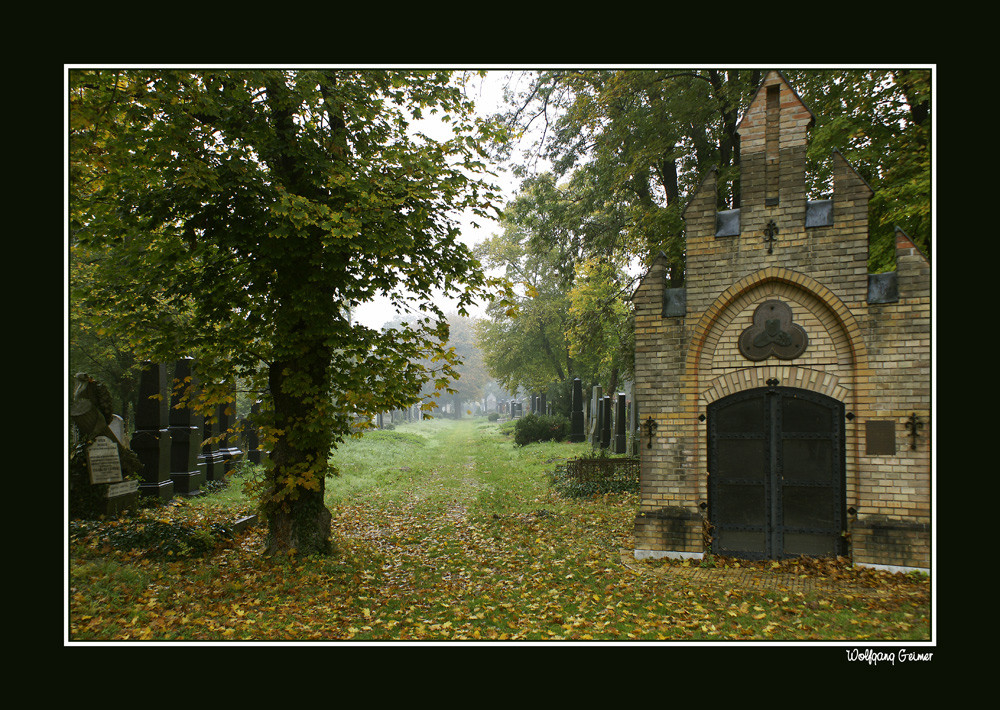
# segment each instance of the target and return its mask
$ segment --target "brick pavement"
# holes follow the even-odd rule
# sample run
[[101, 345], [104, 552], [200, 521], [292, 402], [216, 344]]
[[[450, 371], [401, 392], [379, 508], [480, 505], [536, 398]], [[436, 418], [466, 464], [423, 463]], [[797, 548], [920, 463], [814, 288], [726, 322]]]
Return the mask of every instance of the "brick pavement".
[[687, 586], [721, 588], [739, 588], [759, 591], [816, 593], [855, 596], [887, 596], [891, 594], [891, 589], [855, 584], [841, 580], [835, 580], [814, 575], [799, 575], [748, 568], [744, 569], [701, 567], [698, 561], [692, 561], [691, 566], [667, 565], [655, 567], [636, 560], [631, 550], [620, 550], [621, 563], [634, 573], [656, 577], [675, 587]]

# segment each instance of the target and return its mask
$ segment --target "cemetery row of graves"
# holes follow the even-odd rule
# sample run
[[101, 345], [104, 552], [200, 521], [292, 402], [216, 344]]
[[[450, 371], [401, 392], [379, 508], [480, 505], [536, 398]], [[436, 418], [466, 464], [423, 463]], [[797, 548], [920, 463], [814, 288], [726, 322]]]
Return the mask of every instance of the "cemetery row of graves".
[[[253, 422], [261, 403], [253, 403], [248, 417], [236, 417], [230, 402], [217, 405], [213, 417], [198, 416], [192, 412], [173, 383], [190, 379], [193, 361], [181, 358], [170, 370], [163, 364], [146, 363], [140, 375], [133, 431], [128, 437], [122, 417], [113, 411], [108, 390], [102, 383], [83, 373], [78, 374], [70, 411], [71, 454], [69, 472], [69, 506], [71, 518], [90, 518], [120, 513], [138, 506], [140, 499], [167, 502], [175, 498], [200, 496], [214, 483], [221, 484], [242, 460], [259, 465], [267, 455]], [[601, 456], [570, 462], [569, 471], [579, 479], [610, 478], [623, 471], [638, 481], [638, 428], [636, 403], [620, 392], [613, 398], [595, 386], [588, 402], [584, 403], [581, 379], [573, 381], [570, 418], [564, 435], [571, 443], [589, 442]], [[539, 422], [542, 428], [555, 418], [544, 394], [532, 394], [524, 400], [512, 399], [495, 403], [496, 418], [522, 423]], [[402, 421], [417, 421], [425, 416], [417, 404], [405, 410], [377, 414], [370, 424], [381, 429]], [[518, 444], [564, 436], [562, 430], [557, 437], [550, 432], [518, 440]]]

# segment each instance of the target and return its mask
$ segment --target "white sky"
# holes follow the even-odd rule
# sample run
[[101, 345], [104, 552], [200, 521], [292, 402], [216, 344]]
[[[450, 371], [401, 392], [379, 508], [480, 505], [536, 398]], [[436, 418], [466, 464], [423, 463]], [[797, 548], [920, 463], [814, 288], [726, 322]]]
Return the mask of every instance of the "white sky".
[[[474, 76], [469, 88], [477, 106], [477, 111], [485, 115], [491, 115], [503, 107], [503, 89], [508, 77], [515, 76], [522, 70], [499, 70], [490, 70], [484, 81]], [[354, 322], [377, 329], [398, 315], [387, 299], [383, 298], [363, 304], [355, 309], [351, 317]], [[462, 241], [470, 246], [478, 244], [499, 231], [499, 223], [465, 214], [459, 220]], [[495, 180], [500, 187], [503, 195], [498, 208], [514, 197], [519, 183], [505, 166], [495, 165], [491, 168], [496, 174]], [[419, 130], [434, 138], [444, 138], [447, 128], [431, 119], [425, 119], [418, 122]], [[454, 310], [453, 302], [439, 295], [434, 300], [446, 313]], [[483, 315], [483, 308], [469, 310], [472, 316]], [[478, 223], [479, 227], [473, 226], [473, 221]]]

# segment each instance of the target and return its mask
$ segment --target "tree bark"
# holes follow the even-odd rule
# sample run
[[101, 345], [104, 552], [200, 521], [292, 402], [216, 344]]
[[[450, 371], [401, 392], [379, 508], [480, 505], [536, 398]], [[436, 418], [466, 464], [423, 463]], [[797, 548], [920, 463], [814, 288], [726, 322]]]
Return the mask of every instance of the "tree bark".
[[[273, 466], [270, 479], [271, 490], [263, 505], [263, 513], [268, 525], [264, 554], [268, 556], [279, 554], [329, 554], [332, 550], [330, 538], [332, 517], [324, 502], [325, 482], [325, 461], [329, 454], [329, 445], [321, 443], [327, 437], [309, 438], [303, 441], [290, 434], [306, 420], [309, 406], [302, 398], [289, 393], [285, 383], [304, 373], [313, 378], [326, 375], [317, 371], [322, 369], [321, 357], [313, 354], [308, 364], [289, 360], [272, 363], [269, 368], [269, 382], [274, 410], [276, 428], [280, 431], [270, 456]], [[291, 497], [282, 495], [284, 476], [309, 469], [318, 473], [318, 490], [301, 486], [297, 487]], [[320, 382], [320, 392], [325, 389]]]

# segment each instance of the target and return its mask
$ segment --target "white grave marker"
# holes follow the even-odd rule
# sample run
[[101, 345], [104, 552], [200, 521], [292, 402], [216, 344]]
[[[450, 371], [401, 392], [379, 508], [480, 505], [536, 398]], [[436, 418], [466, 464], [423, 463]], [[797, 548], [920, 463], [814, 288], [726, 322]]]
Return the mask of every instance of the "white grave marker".
[[117, 496], [126, 495], [137, 491], [139, 486], [139, 481], [131, 480], [118, 483], [114, 483], [109, 486], [105, 496], [109, 498]]
[[110, 438], [100, 435], [87, 449], [87, 460], [92, 484], [122, 482], [122, 473], [117, 446]]

